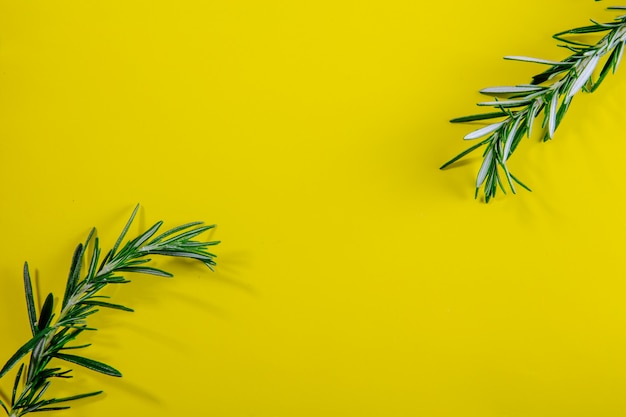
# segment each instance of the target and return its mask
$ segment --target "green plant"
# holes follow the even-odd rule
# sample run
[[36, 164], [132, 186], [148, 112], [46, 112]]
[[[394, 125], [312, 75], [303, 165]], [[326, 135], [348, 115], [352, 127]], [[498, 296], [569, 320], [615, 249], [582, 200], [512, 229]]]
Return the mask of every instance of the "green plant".
[[[33, 412], [61, 410], [71, 408], [64, 403], [100, 394], [101, 391], [85, 393], [63, 398], [43, 398], [54, 378], [71, 378], [71, 369], [63, 369], [59, 364], [66, 361], [110, 376], [121, 377], [121, 373], [113, 367], [95, 360], [66, 352], [85, 348], [90, 345], [68, 345], [84, 331], [97, 330], [87, 325], [87, 318], [102, 308], [108, 308], [126, 311], [134, 311], [127, 307], [105, 301], [108, 297], [98, 293], [109, 284], [130, 283], [120, 273], [136, 273], [172, 277], [168, 272], [149, 266], [150, 256], [157, 255], [186, 258], [197, 260], [213, 270], [215, 255], [207, 251], [208, 247], [220, 243], [216, 241], [205, 242], [193, 240], [200, 234], [214, 227], [200, 222], [188, 223], [169, 230], [155, 237], [163, 222], [158, 222], [143, 234], [121, 245], [138, 210], [137, 206], [112, 249], [100, 260], [101, 251], [95, 229], [91, 231], [84, 245], [80, 243], [74, 253], [68, 278], [58, 315], [54, 313], [54, 297], [52, 293], [47, 296], [38, 315], [36, 310], [28, 264], [24, 265], [24, 282], [28, 315], [32, 338], [16, 351], [0, 371], [0, 378], [20, 362], [14, 382], [10, 399], [0, 400], [0, 405], [10, 417], [18, 417]], [[29, 359], [24, 358], [30, 353]]]
[[[537, 118], [543, 111], [543, 141], [552, 139], [571, 103], [573, 98], [579, 91], [592, 92], [596, 90], [609, 72], [615, 72], [623, 54], [626, 41], [626, 15], [621, 15], [609, 23], [599, 23], [592, 20], [592, 25], [577, 28], [557, 33], [553, 37], [564, 44], [558, 46], [569, 49], [573, 54], [561, 61], [554, 61], [510, 55], [506, 59], [547, 65], [548, 69], [534, 76], [529, 84], [487, 88], [479, 91], [483, 94], [494, 97], [493, 101], [479, 102], [478, 106], [491, 107], [497, 111], [452, 119], [451, 123], [460, 123], [490, 120], [491, 123], [466, 135], [465, 140], [483, 139], [444, 164], [442, 170], [479, 148], [484, 147], [482, 164], [476, 178], [476, 198], [482, 186], [486, 203], [495, 196], [499, 187], [506, 194], [504, 183], [515, 193], [515, 183], [530, 190], [511, 173], [507, 164], [509, 159], [524, 136], [530, 137]], [[579, 35], [605, 33], [596, 43], [584, 43]], [[608, 10], [626, 10], [626, 6], [612, 6]], [[598, 75], [594, 79], [594, 72], [601, 67]]]

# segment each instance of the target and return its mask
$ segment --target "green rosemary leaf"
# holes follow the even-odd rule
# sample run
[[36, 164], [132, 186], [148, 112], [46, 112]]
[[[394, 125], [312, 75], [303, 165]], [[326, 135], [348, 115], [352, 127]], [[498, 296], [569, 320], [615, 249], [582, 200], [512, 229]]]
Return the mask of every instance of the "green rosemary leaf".
[[540, 91], [545, 88], [543, 87], [531, 85], [525, 86], [509, 86], [491, 87], [483, 89], [479, 91], [481, 94], [490, 95], [509, 94], [530, 93]]
[[24, 368], [24, 363], [22, 363], [19, 368], [16, 377], [14, 381], [14, 384], [12, 392], [11, 401], [10, 405], [12, 406], [15, 404], [15, 400], [17, 392], [21, 378]]
[[613, 24], [601, 24], [595, 23], [597, 24], [576, 28], [560, 32], [553, 35], [556, 37], [560, 37], [564, 35], [573, 34], [573, 35], [578, 34], [582, 34], [600, 32], [611, 30], [614, 27]]
[[94, 247], [91, 260], [88, 271], [86, 277], [87, 280], [91, 280], [95, 275], [96, 273], [96, 269], [100, 254], [99, 241], [98, 237], [96, 237], [94, 241]]
[[[28, 366], [28, 370], [26, 379], [29, 381], [33, 380], [35, 375], [42, 370], [42, 360], [45, 353], [46, 338], [42, 338], [36, 343], [31, 352], [30, 358], [30, 362]], [[34, 389], [31, 394], [35, 393]]]
[[79, 356], [67, 354], [57, 353], [54, 355], [54, 357], [70, 362], [74, 363], [92, 370], [106, 375], [117, 377], [121, 377], [122, 375], [119, 371], [114, 368], [110, 366], [95, 360]]
[[488, 138], [483, 141], [479, 143], [472, 146], [461, 153], [444, 164], [440, 167], [441, 170], [445, 169], [449, 166], [456, 162], [480, 147], [491, 141], [491, 140], [492, 139]]
[[60, 348], [59, 350], [73, 350], [85, 348], [91, 346], [91, 343], [82, 345], [74, 346], [65, 346]]
[[500, 165], [503, 170], [504, 170], [508, 185], [511, 190], [513, 194], [516, 194], [516, 189], [510, 173], [506, 164], [502, 163]]
[[152, 260], [149, 258], [144, 258], [140, 259], [136, 259], [130, 260], [126, 262], [126, 266], [133, 266], [142, 265], [150, 262]]
[[513, 125], [507, 135], [503, 152], [502, 158], [504, 162], [508, 159], [511, 149], [513, 143], [517, 133], [520, 124], [523, 118], [518, 117]]
[[79, 323], [81, 322], [77, 323], [64, 325], [67, 327], [71, 329], [80, 329], [86, 331], [97, 331], [97, 328], [91, 327], [86, 326], [84, 323]]
[[83, 331], [79, 329], [73, 330], [66, 327], [62, 327], [61, 321], [57, 321], [56, 325], [62, 328], [53, 336], [49, 346], [50, 351], [57, 351], [66, 344], [71, 341], [75, 339]]
[[491, 161], [493, 158], [493, 149], [490, 149], [485, 157], [482, 165], [479, 171], [476, 182], [476, 187], [478, 188], [482, 185], [486, 178], [489, 170], [490, 169]]
[[81, 262], [84, 250], [83, 244], [79, 244], [75, 250], [72, 260], [70, 271], [67, 282], [64, 296], [62, 306], [64, 309], [67, 304], [71, 295], [76, 288], [79, 278]]
[[487, 135], [493, 132], [498, 129], [502, 126], [504, 122], [500, 122], [498, 123], [494, 123], [474, 131], [468, 134], [464, 137], [464, 140], [471, 140], [479, 138]]
[[55, 373], [52, 377], [66, 379], [70, 379], [74, 377], [70, 375], [69, 375], [72, 371], [73, 370], [69, 369], [64, 371]]
[[521, 126], [517, 131], [513, 140], [513, 142], [511, 146], [507, 160], [516, 149], [521, 140], [524, 136], [526, 132], [527, 126]]
[[111, 258], [112, 258], [113, 252], [112, 250], [109, 250], [105, 256], [102, 260], [100, 265], [98, 269], [98, 271], [101, 271]]
[[[62, 369], [58, 367], [55, 368], [47, 368], [38, 373], [38, 376], [37, 380], [45, 381], [47, 379], [54, 377], [63, 372], [58, 372]], [[70, 371], [66, 371], [64, 372], [68, 372]]]
[[568, 70], [560, 67], [554, 67], [532, 77], [531, 84], [538, 85], [544, 83], [550, 80], [557, 75], [565, 72]]
[[156, 254], [168, 256], [177, 257], [189, 258], [199, 260], [203, 262], [209, 262], [213, 265], [213, 262], [211, 258], [212, 254], [206, 255], [188, 251], [182, 251], [160, 250], [154, 250], [149, 252], [152, 254]]
[[198, 222], [192, 222], [181, 225], [167, 231], [153, 239], [151, 242], [153, 244], [157, 243], [164, 239], [164, 238], [179, 232], [186, 229], [199, 225], [203, 224], [203, 222], [202, 222], [196, 221]]
[[[494, 174], [497, 183], [499, 187], [504, 194], [506, 194], [506, 190], [504, 187], [499, 174], [498, 171], [495, 171]], [[495, 193], [494, 194], [495, 196]]]
[[117, 269], [118, 271], [122, 272], [126, 272], [146, 274], [170, 278], [174, 276], [170, 273], [156, 268], [150, 267], [122, 267]]
[[132, 241], [132, 245], [133, 249], [137, 249], [143, 245], [146, 241], [156, 233], [163, 223], [161, 220], [154, 225], [147, 231], [139, 237], [136, 239]]
[[518, 179], [512, 174], [510, 174], [513, 180], [518, 184], [527, 190], [527, 191], [531, 192], [532, 190]]
[[111, 258], [115, 255], [118, 248], [123, 240], [129, 229], [138, 211], [139, 207], [139, 205], [137, 205], [133, 211], [129, 219], [124, 227], [113, 248], [111, 251]]
[[69, 406], [56, 406], [58, 407], [53, 407], [39, 408], [29, 411], [31, 412], [42, 412], [55, 411], [66, 410], [72, 408]]
[[37, 332], [36, 324], [37, 322], [36, 311], [33, 293], [31, 279], [27, 262], [25, 262], [23, 270], [24, 283], [26, 300], [29, 322], [31, 330], [33, 337]]
[[556, 127], [554, 128], [558, 128], [566, 113], [571, 103], [571, 98], [570, 100], [566, 99], [564, 99], [557, 113], [556, 122]]
[[222, 242], [218, 241], [203, 242], [197, 241], [185, 241], [184, 245], [191, 250], [195, 248], [204, 250], [210, 246], [215, 246]]
[[[81, 304], [85, 304], [91, 306], [97, 306], [114, 309], [130, 312], [134, 312], [134, 310], [130, 308], [126, 307], [122, 305], [111, 303], [100, 301], [89, 300], [81, 302]], [[79, 348], [77, 347], [72, 347], [75, 348]]]
[[0, 406], [4, 409], [8, 416], [10, 413], [7, 407], [4, 402], [0, 399]]
[[102, 394], [103, 391], [94, 391], [96, 392], [91, 392], [67, 397], [59, 398], [54, 398], [47, 400], [43, 401], [43, 406], [46, 406], [52, 404], [57, 404], [59, 403], [73, 401], [85, 398], [96, 396]]
[[528, 138], [530, 138], [532, 133], [532, 129], [534, 122], [536, 116], [540, 110], [541, 102], [539, 101], [535, 101], [530, 108], [526, 116], [526, 129]]
[[45, 394], [50, 385], [50, 381], [46, 381], [41, 388], [39, 388], [37, 392], [37, 390], [33, 391], [37, 394], [31, 399], [28, 401], [34, 404], [41, 404], [41, 402], [39, 402], [40, 398]]
[[600, 58], [600, 55], [593, 55], [584, 67], [583, 71], [580, 73], [572, 84], [566, 97], [566, 99], [571, 99], [582, 87], [589, 79], [593, 73], [598, 62]]
[[120, 276], [112, 276], [108, 277], [102, 277], [101, 280], [103, 283], [110, 284], [121, 284], [130, 283], [131, 281], [124, 278]]
[[[622, 42], [617, 45], [616, 50], [616, 57], [614, 61], [613, 69], [613, 73], [615, 73], [621, 62], [624, 50], [624, 43]], [[626, 20], [626, 15], [625, 18]]]
[[38, 324], [38, 329], [41, 330], [48, 327], [49, 323], [52, 318], [53, 304], [54, 298], [52, 293], [49, 293], [45, 300], [44, 304], [42, 308]]
[[501, 108], [513, 108], [520, 107], [526, 105], [532, 101], [524, 98], [519, 100], [499, 100], [486, 102], [482, 102], [478, 103], [478, 106], [491, 106]]
[[548, 114], [548, 135], [550, 139], [554, 136], [554, 134], [556, 127], [556, 117], [559, 95], [557, 90], [552, 96], [550, 102], [549, 106], [546, 107]]
[[455, 118], [450, 120], [451, 123], [463, 123], [490, 119], [504, 117], [509, 115], [505, 112], [493, 112], [491, 113], [486, 113], [467, 116]]
[[[185, 242], [197, 236], [202, 233], [211, 229], [215, 228], [215, 225], [205, 225], [207, 226], [202, 226], [188, 231], [175, 236], [167, 240], [162, 242], [162, 245], [166, 245], [174, 241], [178, 241]], [[212, 244], [215, 242], [207, 242], [203, 244]]]
[[504, 59], [507, 60], [512, 60], [524, 62], [535, 63], [546, 65], [555, 66], [569, 66], [574, 65], [570, 62], [558, 61], [554, 61], [536, 58], [523, 56], [505, 56]]
[[485, 186], [488, 191], [485, 195], [485, 201], [488, 203], [492, 197], [494, 197], [497, 189], [495, 185], [495, 175], [493, 166], [487, 166], [486, 171], [486, 177]]
[[24, 357], [27, 353], [31, 352], [38, 342], [43, 338], [49, 334], [52, 330], [51, 328], [47, 328], [40, 331], [31, 339], [22, 346], [18, 350], [6, 363], [0, 371], [0, 378], [4, 376], [8, 371], [14, 367], [17, 362]]

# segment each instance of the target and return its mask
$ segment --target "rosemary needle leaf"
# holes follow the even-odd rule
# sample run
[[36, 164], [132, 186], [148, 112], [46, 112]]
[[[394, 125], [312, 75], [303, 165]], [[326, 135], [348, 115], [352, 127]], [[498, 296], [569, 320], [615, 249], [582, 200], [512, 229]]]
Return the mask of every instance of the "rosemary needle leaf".
[[55, 411], [66, 410], [72, 408], [69, 406], [59, 406], [55, 407], [37, 408], [30, 411], [31, 412], [40, 412]]
[[543, 87], [531, 85], [532, 86], [509, 86], [493, 87], [487, 88], [480, 90], [480, 93], [488, 95], [503, 94], [515, 94], [540, 91]]
[[144, 274], [159, 276], [169, 278], [174, 276], [170, 273], [156, 268], [150, 267], [134, 267], [124, 267], [118, 268], [118, 271], [123, 272], [139, 273]]
[[508, 60], [512, 60], [525, 62], [542, 64], [546, 65], [555, 66], [570, 66], [573, 64], [569, 62], [558, 61], [554, 61], [536, 58], [523, 56], [505, 56], [504, 59]]
[[[203, 224], [203, 222], [191, 222], [173, 228], [163, 233], [152, 240], [151, 243], [157, 243], [161, 241], [166, 237], [174, 234], [186, 229], [188, 229], [195, 226]], [[210, 228], [216, 227], [215, 226], [215, 225], [211, 225]]]
[[[611, 30], [614, 25], [604, 24], [593, 22], [596, 24], [587, 26], [572, 29], [560, 32], [554, 35], [556, 37], [561, 37], [562, 35], [573, 34], [582, 34], [599, 32]], [[610, 6], [608, 9], [611, 10]]]
[[163, 223], [162, 221], [159, 221], [143, 234], [132, 242], [132, 246], [134, 250], [140, 247], [151, 237], [156, 233]]
[[75, 250], [73, 256], [64, 296], [62, 306], [64, 308], [69, 300], [70, 296], [76, 288], [77, 283], [79, 278], [81, 262], [84, 248], [82, 244], [79, 244]]
[[491, 113], [486, 113], [467, 116], [455, 118], [450, 120], [451, 123], [463, 123], [490, 119], [504, 117], [510, 115], [505, 112], [493, 112]]
[[482, 102], [478, 103], [478, 106], [491, 106], [501, 108], [511, 108], [520, 107], [526, 105], [532, 101], [530, 100], [495, 100], [497, 101]]
[[[502, 111], [480, 115], [473, 115], [453, 119], [452, 123], [458, 123], [492, 119], [501, 117], [505, 119], [469, 133], [464, 139], [474, 139], [487, 136], [482, 142], [462, 152], [440, 168], [444, 168], [482, 146], [486, 145], [482, 163], [476, 178], [476, 198], [481, 187], [487, 202], [496, 195], [498, 188], [505, 192], [501, 178], [503, 172], [512, 191], [514, 182], [529, 190], [527, 186], [522, 183], [511, 173], [507, 164], [510, 157], [525, 134], [530, 138], [538, 113], [544, 112], [542, 123], [544, 141], [553, 138], [575, 95], [581, 92], [592, 92], [596, 90], [610, 70], [615, 71], [621, 61], [626, 42], [626, 14], [615, 18], [613, 22], [601, 23], [591, 20], [592, 24], [560, 32], [552, 36], [573, 53], [563, 61], [557, 61], [521, 56], [506, 56], [505, 59], [547, 65], [548, 69], [533, 76], [530, 84], [484, 88], [480, 93], [492, 96], [496, 100], [478, 103], [479, 106], [490, 106]], [[575, 39], [581, 35], [594, 35], [598, 38], [595, 43], [587, 44]], [[594, 75], [599, 63], [607, 57], [595, 81]], [[626, 6], [611, 6], [608, 10], [626, 10]]]
[[11, 402], [11, 406], [15, 405], [15, 400], [17, 392], [21, 378], [23, 371], [25, 365], [22, 363], [19, 368], [14, 382], [14, 386], [12, 391]]
[[[505, 167], [504, 163], [508, 158], [511, 151], [511, 148], [515, 138], [521, 121], [521, 117], [518, 117], [515, 122], [509, 133], [506, 139], [502, 157], [503, 161], [502, 165]], [[507, 177], [509, 176], [507, 170]]]
[[618, 52], [616, 53], [617, 59], [616, 57], [615, 62], [613, 68], [613, 73], [616, 71], [619, 66], [620, 63], [623, 56], [624, 48], [624, 43], [620, 43], [617, 47]]
[[468, 134], [464, 137], [464, 140], [471, 140], [479, 138], [487, 135], [493, 132], [501, 127], [504, 122], [500, 122], [498, 123], [494, 123], [474, 131]]
[[[85, 348], [91, 346], [91, 342], [90, 344], [87, 344], [75, 346], [67, 346], [59, 348], [59, 350], [73, 350]], [[65, 371], [68, 372], [70, 371]], [[58, 369], [60, 369], [59, 367]]]
[[[117, 304], [100, 301], [88, 300], [89, 301], [84, 301], [80, 303], [82, 304], [92, 306], [98, 306], [113, 309], [130, 312], [134, 312], [134, 310], [125, 306]], [[74, 349], [80, 347], [73, 347]], [[84, 346], [79, 346], [82, 347]]]
[[96, 271], [97, 264], [100, 256], [99, 239], [96, 237], [94, 241], [94, 245], [91, 262], [90, 262], [86, 277], [92, 277], [95, 275]]
[[548, 124], [549, 128], [548, 133], [549, 131], [549, 138], [553, 138], [556, 127], [556, 119], [558, 100], [559, 96], [557, 91], [552, 96], [549, 107]]
[[598, 55], [593, 55], [583, 70], [577, 77], [570, 89], [567, 95], [566, 99], [572, 98], [585, 84], [589, 79], [593, 73], [598, 62], [601, 56]]
[[71, 362], [76, 364], [106, 375], [117, 377], [121, 377], [122, 375], [119, 371], [114, 368], [110, 366], [95, 360], [79, 356], [67, 354], [57, 353], [52, 356], [66, 361]]
[[[59, 398], [54, 398], [47, 400], [44, 401], [45, 405], [54, 404], [62, 402], [65, 402], [72, 401], [89, 397], [100, 395], [103, 391], [94, 391], [96, 392], [91, 392], [67, 397]], [[64, 407], [67, 408], [69, 407]]]
[[476, 187], [478, 188], [482, 185], [486, 178], [490, 168], [491, 162], [493, 158], [493, 149], [490, 149], [487, 153], [485, 157], [482, 165], [479, 171], [476, 182]]
[[27, 261], [25, 262], [23, 272], [25, 292], [27, 307], [29, 322], [33, 337], [36, 334], [38, 329], [36, 327], [37, 319], [33, 293], [31, 280]]
[[0, 400], [0, 406], [4, 409], [8, 416], [9, 413], [10, 415], [10, 413], [7, 407], [1, 399]]
[[49, 324], [53, 316], [52, 312], [53, 310], [53, 306], [54, 298], [52, 293], [49, 293], [45, 300], [44, 304], [42, 308], [38, 324], [38, 329], [40, 330], [46, 328]]
[[133, 211], [129, 219], [123, 229], [114, 246], [111, 251], [111, 256], [115, 255], [116, 252], [128, 231], [137, 213], [139, 208], [139, 204], [138, 204]]
[[6, 363], [0, 371], [0, 378], [2, 377], [21, 359], [34, 348], [37, 343], [53, 329], [44, 329], [36, 334], [36, 335], [22, 346], [18, 350]]
[[440, 167], [441, 170], [445, 169], [449, 166], [456, 162], [480, 147], [491, 141], [491, 138], [488, 138], [483, 141], [479, 143], [472, 146], [461, 153], [444, 164]]

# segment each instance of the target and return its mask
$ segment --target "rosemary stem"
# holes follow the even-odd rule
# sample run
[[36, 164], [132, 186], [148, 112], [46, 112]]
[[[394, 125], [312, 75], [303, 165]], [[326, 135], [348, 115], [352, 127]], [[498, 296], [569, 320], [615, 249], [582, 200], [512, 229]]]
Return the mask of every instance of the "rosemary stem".
[[[101, 391], [80, 394], [62, 398], [42, 398], [54, 378], [71, 378], [70, 370], [48, 364], [53, 360], [60, 360], [76, 364], [107, 375], [121, 377], [121, 373], [113, 367], [95, 360], [63, 352], [68, 349], [81, 349], [88, 346], [67, 346], [83, 331], [96, 329], [87, 326], [86, 318], [101, 307], [127, 311], [134, 311], [125, 306], [104, 301], [98, 293], [108, 285], [129, 282], [121, 274], [130, 272], [171, 278], [171, 273], [150, 266], [146, 255], [156, 255], [199, 260], [210, 269], [215, 265], [215, 255], [206, 249], [220, 242], [192, 240], [198, 235], [214, 227], [205, 225], [201, 222], [189, 223], [173, 228], [154, 238], [162, 222], [158, 223], [138, 237], [127, 242], [120, 251], [116, 252], [137, 212], [136, 208], [114, 247], [109, 253], [98, 272], [97, 267], [100, 250], [97, 238], [93, 229], [84, 245], [78, 245], [73, 258], [65, 293], [58, 317], [54, 317], [54, 296], [50, 293], [37, 315], [27, 263], [24, 268], [24, 281], [29, 320], [33, 336], [7, 362], [0, 370], [0, 378], [22, 361], [15, 379], [10, 404], [0, 403], [9, 417], [20, 417], [31, 412], [61, 410], [69, 407], [56, 405], [83, 398], [98, 395]], [[94, 246], [91, 254], [87, 255], [85, 249], [92, 242]], [[89, 267], [83, 269], [83, 263]]]
[[[599, 86], [609, 72], [615, 72], [621, 60], [626, 45], [626, 14], [616, 18], [610, 23], [599, 23], [592, 21], [592, 25], [577, 28], [555, 34], [554, 38], [563, 43], [559, 46], [564, 47], [574, 53], [562, 61], [558, 61], [516, 56], [506, 57], [506, 59], [546, 65], [550, 68], [532, 77], [531, 83], [512, 86], [485, 88], [480, 93], [492, 96], [495, 100], [479, 103], [480, 106], [493, 107], [499, 111], [452, 119], [453, 124], [483, 120], [497, 120], [466, 135], [465, 140], [484, 138], [479, 144], [470, 147], [443, 165], [442, 169], [484, 146], [483, 161], [476, 178], [476, 196], [482, 187], [486, 202], [495, 196], [498, 188], [505, 191], [501, 177], [503, 171], [514, 193], [513, 181], [527, 188], [510, 173], [507, 165], [509, 158], [516, 149], [523, 136], [531, 137], [532, 127], [537, 117], [543, 110], [544, 141], [552, 139], [575, 95], [581, 91], [592, 92]], [[582, 35], [597, 35], [602, 34], [595, 44], [584, 43], [570, 38]], [[610, 10], [626, 10], [625, 6], [612, 6]], [[598, 65], [606, 57], [602, 66]], [[600, 73], [594, 76], [595, 71]]]

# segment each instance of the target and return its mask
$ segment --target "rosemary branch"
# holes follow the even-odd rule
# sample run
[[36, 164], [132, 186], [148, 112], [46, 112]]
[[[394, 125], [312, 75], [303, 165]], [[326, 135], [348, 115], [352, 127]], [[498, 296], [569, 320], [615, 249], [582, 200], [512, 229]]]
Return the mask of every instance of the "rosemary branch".
[[[101, 250], [95, 228], [91, 231], [84, 245], [80, 243], [74, 253], [68, 278], [58, 317], [54, 320], [54, 297], [52, 293], [47, 296], [37, 317], [28, 263], [24, 264], [24, 282], [28, 315], [32, 336], [7, 362], [0, 371], [0, 379], [16, 365], [21, 362], [15, 378], [11, 397], [6, 403], [0, 399], [0, 405], [9, 417], [19, 417], [32, 412], [52, 411], [70, 408], [67, 402], [100, 394], [102, 391], [90, 392], [62, 398], [43, 398], [54, 378], [71, 378], [71, 369], [62, 369], [54, 360], [69, 362], [110, 376], [121, 377], [121, 373], [111, 366], [89, 358], [65, 352], [86, 348], [90, 344], [69, 346], [82, 332], [96, 329], [87, 325], [87, 318], [101, 307], [133, 312], [129, 307], [104, 301], [109, 297], [97, 294], [109, 284], [120, 284], [130, 282], [119, 273], [136, 273], [167, 277], [173, 277], [170, 273], [147, 265], [151, 259], [147, 256], [158, 255], [187, 258], [199, 261], [213, 271], [215, 255], [207, 251], [208, 247], [220, 243], [216, 241], [203, 242], [192, 239], [215, 226], [196, 222], [181, 225], [154, 237], [163, 222], [158, 222], [144, 233], [121, 246], [138, 210], [137, 206], [112, 249], [100, 260]], [[93, 249], [89, 255], [87, 250], [91, 243]], [[23, 358], [30, 353], [29, 360]]]
[[[513, 193], [516, 193], [515, 183], [530, 191], [531, 190], [510, 172], [507, 162], [524, 136], [530, 137], [537, 117], [543, 112], [543, 142], [552, 139], [574, 97], [579, 91], [592, 92], [596, 90], [609, 72], [615, 72], [623, 54], [626, 41], [626, 15], [621, 15], [609, 23], [600, 23], [592, 20], [592, 25], [580, 27], [555, 34], [553, 38], [563, 43], [558, 46], [569, 49], [573, 53], [561, 62], [520, 56], [508, 56], [504, 59], [547, 65], [548, 69], [534, 76], [529, 84], [486, 88], [479, 92], [492, 97], [492, 101], [478, 103], [479, 106], [492, 107], [497, 111], [452, 119], [451, 123], [462, 123], [486, 120], [491, 120], [491, 123], [466, 135], [465, 140], [483, 139], [444, 164], [442, 170], [479, 148], [484, 147], [482, 164], [477, 174], [475, 198], [477, 197], [482, 186], [486, 203], [495, 196], [499, 187], [506, 195], [505, 181]], [[593, 45], [580, 41], [579, 35], [601, 33], [607, 32]], [[605, 56], [604, 65], [594, 80], [594, 73]], [[607, 10], [626, 10], [626, 6], [612, 6]]]

